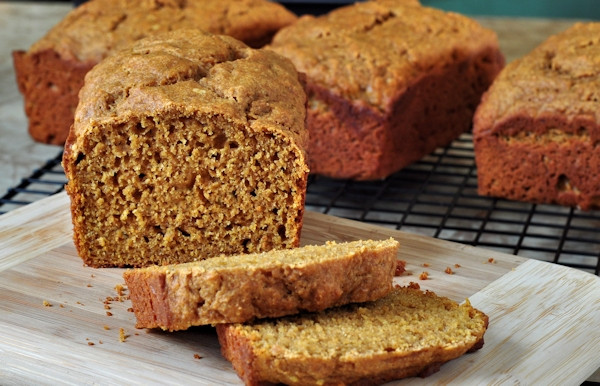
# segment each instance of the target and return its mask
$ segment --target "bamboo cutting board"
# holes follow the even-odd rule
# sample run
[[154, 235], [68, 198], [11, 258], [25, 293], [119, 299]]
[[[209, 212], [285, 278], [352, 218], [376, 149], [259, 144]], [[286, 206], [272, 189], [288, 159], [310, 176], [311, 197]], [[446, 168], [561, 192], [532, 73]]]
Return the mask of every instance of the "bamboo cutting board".
[[[202, 327], [174, 333], [150, 330], [136, 330], [130, 302], [119, 297], [116, 286], [123, 284], [121, 269], [95, 269], [83, 266], [73, 246], [67, 196], [63, 192], [0, 217], [0, 384], [242, 384], [229, 363], [221, 356], [214, 328]], [[445, 364], [439, 372], [425, 379], [415, 378], [396, 382], [400, 384], [534, 384], [579, 385], [600, 367], [600, 278], [584, 272], [555, 265], [310, 212], [306, 212], [302, 244], [320, 244], [328, 240], [346, 241], [361, 238], [377, 239], [393, 237], [401, 242], [399, 258], [406, 261], [409, 274], [395, 279], [401, 285], [415, 280], [424, 288], [460, 302], [468, 297], [473, 305], [489, 315], [490, 323], [483, 349]], [[419, 280], [419, 274], [425, 271], [429, 273], [427, 280]], [[448, 266], [454, 273], [444, 273]]]

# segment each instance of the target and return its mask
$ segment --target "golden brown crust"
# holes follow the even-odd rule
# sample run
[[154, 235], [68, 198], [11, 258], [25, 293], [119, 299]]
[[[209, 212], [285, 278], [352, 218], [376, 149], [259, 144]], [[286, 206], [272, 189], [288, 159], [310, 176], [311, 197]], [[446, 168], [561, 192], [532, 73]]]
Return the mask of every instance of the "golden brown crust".
[[77, 94], [83, 83], [85, 74], [94, 65], [111, 53], [125, 47], [146, 36], [179, 28], [196, 28], [215, 33], [232, 36], [254, 47], [263, 46], [278, 29], [295, 21], [296, 16], [277, 3], [261, 0], [159, 1], [149, 0], [93, 0], [86, 2], [73, 10], [45, 36], [34, 44], [27, 52], [14, 52], [13, 59], [20, 90], [25, 99], [26, 113], [29, 119], [29, 131], [35, 140], [46, 143], [63, 144], [67, 136], [78, 101]]
[[309, 151], [312, 172], [338, 178], [371, 179], [382, 178], [446, 144], [471, 127], [471, 119], [480, 97], [504, 64], [495, 34], [466, 17], [420, 6], [417, 2], [397, 1], [368, 1], [340, 8], [320, 17], [305, 16], [277, 33], [269, 47], [291, 59], [299, 70], [307, 74], [309, 102], [308, 126], [311, 133]]
[[[446, 362], [462, 355], [481, 343], [488, 324], [488, 316], [466, 304], [459, 306], [448, 299], [412, 288], [398, 288], [389, 295], [375, 302], [362, 305], [352, 305], [326, 311], [320, 314], [310, 314], [266, 322], [259, 321], [249, 324], [226, 324], [216, 326], [223, 354], [232, 364], [247, 386], [268, 383], [303, 384], [377, 384], [396, 379], [420, 375], [426, 376]], [[401, 320], [394, 317], [395, 313], [402, 316]]]
[[198, 30], [177, 30], [170, 33], [142, 40], [129, 49], [120, 52], [101, 62], [86, 77], [86, 83], [80, 93], [81, 100], [63, 157], [63, 165], [69, 182], [66, 189], [70, 196], [76, 246], [85, 263], [92, 266], [140, 266], [191, 261], [213, 256], [294, 247], [299, 244], [308, 169], [306, 163], [305, 95], [296, 70], [288, 60], [270, 51], [252, 49], [230, 37], [205, 33]]
[[331, 243], [320, 246], [308, 246], [291, 250], [268, 252], [254, 255], [219, 257], [198, 262], [164, 267], [151, 267], [125, 271], [124, 277], [129, 290], [138, 328], [161, 328], [165, 330], [183, 330], [195, 325], [244, 322], [257, 318], [276, 317], [293, 314], [303, 311], [316, 311], [353, 302], [361, 302], [378, 299], [391, 291], [399, 243], [390, 239], [385, 241], [359, 241], [339, 244]]
[[600, 206], [600, 186], [594, 177], [600, 173], [600, 96], [598, 92], [600, 86], [600, 42], [595, 38], [600, 32], [600, 23], [580, 23], [564, 32], [551, 37], [526, 56], [511, 63], [506, 67], [483, 98], [474, 119], [474, 138], [475, 154], [478, 171], [478, 190], [480, 194], [539, 203], [553, 203], [590, 209]]

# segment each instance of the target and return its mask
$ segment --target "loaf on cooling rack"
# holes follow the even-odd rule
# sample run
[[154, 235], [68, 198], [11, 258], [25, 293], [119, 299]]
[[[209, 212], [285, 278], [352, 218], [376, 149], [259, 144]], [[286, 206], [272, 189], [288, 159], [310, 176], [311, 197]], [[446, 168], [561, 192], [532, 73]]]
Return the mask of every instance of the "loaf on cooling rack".
[[578, 23], [567, 30], [551, 37], [527, 55], [509, 64], [499, 76], [485, 96], [475, 116], [473, 134], [479, 193], [514, 200], [542, 203], [552, 203], [589, 209], [600, 207], [600, 86], [600, 23]]
[[471, 127], [473, 114], [483, 93], [504, 64], [495, 33], [464, 16], [421, 6], [417, 1], [396, 0], [362, 2], [339, 8], [321, 17], [303, 16], [295, 23], [278, 31], [269, 47], [291, 59], [299, 70], [307, 74], [308, 94], [308, 126], [310, 134], [309, 157], [311, 172], [337, 178], [350, 178], [364, 180], [383, 178], [431, 152], [437, 147], [446, 145]]

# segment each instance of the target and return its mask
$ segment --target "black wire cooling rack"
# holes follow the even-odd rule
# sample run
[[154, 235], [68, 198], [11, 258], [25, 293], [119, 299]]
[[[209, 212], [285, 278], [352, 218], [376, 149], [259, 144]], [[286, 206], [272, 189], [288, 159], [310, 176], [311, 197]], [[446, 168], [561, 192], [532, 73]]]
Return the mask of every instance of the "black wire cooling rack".
[[[542, 260], [576, 268], [599, 275], [600, 271], [600, 211], [581, 211], [577, 209], [553, 205], [532, 204], [479, 196], [476, 190], [476, 172], [471, 134], [464, 134], [447, 147], [438, 149], [418, 162], [383, 180], [366, 182], [333, 179], [310, 175], [306, 199], [306, 209], [428, 236], [501, 251], [507, 253]], [[63, 154], [59, 154], [0, 198], [0, 214], [62, 190], [66, 179], [60, 163]]]

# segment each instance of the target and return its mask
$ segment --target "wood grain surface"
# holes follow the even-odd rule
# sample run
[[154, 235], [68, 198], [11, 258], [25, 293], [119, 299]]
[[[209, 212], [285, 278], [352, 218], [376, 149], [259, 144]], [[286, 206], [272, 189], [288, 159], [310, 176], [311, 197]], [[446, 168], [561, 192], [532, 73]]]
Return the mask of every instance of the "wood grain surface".
[[[73, 246], [67, 196], [62, 193], [0, 216], [0, 384], [242, 384], [229, 363], [221, 355], [213, 327], [200, 327], [176, 333], [135, 329], [135, 320], [129, 299], [119, 297], [118, 286], [123, 285], [122, 269], [96, 269], [83, 266]], [[579, 385], [600, 367], [600, 278], [584, 272], [560, 266], [311, 212], [306, 212], [302, 244], [321, 244], [328, 240], [380, 239], [392, 236], [401, 242], [398, 258], [406, 261], [408, 273], [395, 279], [399, 283], [418, 282], [423, 289], [429, 289], [460, 302], [467, 298], [491, 318], [483, 349], [443, 365], [439, 372], [425, 379], [416, 378], [395, 382], [399, 384], [510, 384]], [[423, 271], [428, 273], [428, 280], [418, 278]]]

